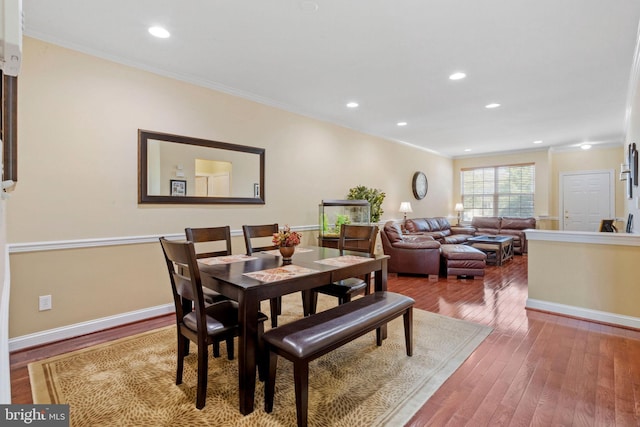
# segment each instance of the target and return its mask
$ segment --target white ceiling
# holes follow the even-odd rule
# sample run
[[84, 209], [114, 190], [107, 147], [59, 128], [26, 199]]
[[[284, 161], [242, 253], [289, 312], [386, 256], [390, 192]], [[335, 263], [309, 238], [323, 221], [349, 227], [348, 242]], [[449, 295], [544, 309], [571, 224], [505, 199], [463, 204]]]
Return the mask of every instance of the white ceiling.
[[[418, 146], [452, 157], [504, 151], [529, 150], [547, 146], [566, 147], [586, 142], [593, 144], [623, 144], [627, 95], [640, 18], [640, 0], [188, 0], [23, 0], [26, 35], [208, 87], [396, 141]], [[161, 24], [173, 34], [169, 39], [157, 39], [148, 34], [147, 27]], [[447, 79], [454, 71], [465, 71], [467, 78], [458, 82]], [[492, 111], [483, 107], [491, 101], [502, 105]], [[347, 101], [358, 101], [358, 109], [345, 108]], [[409, 122], [405, 127], [395, 125], [399, 120]]]

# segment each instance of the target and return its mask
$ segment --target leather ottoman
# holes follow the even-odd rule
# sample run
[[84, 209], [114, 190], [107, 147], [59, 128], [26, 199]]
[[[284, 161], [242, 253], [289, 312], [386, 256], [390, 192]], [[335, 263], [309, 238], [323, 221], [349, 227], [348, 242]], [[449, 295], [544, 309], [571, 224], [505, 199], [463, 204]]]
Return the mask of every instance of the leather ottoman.
[[475, 278], [483, 278], [486, 265], [486, 254], [483, 252], [470, 246], [458, 244], [445, 244], [441, 246], [441, 274], [448, 276], [472, 276]]

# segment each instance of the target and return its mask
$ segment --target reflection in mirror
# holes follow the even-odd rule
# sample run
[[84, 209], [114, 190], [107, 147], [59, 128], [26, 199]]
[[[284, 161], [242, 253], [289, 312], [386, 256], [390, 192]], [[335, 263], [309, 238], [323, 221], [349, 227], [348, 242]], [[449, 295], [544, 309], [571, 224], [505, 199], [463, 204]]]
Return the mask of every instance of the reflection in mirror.
[[237, 203], [264, 204], [264, 149], [174, 135], [139, 130], [139, 203]]
[[231, 192], [232, 163], [228, 162], [202, 159], [195, 159], [195, 195], [205, 197], [231, 197]]

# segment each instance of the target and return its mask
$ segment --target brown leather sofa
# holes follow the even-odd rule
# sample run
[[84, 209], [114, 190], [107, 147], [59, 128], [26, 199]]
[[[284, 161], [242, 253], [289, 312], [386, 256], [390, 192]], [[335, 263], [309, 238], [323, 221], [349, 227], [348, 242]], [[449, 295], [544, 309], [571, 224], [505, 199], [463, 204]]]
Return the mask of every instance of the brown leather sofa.
[[523, 254], [528, 252], [528, 248], [526, 236], [524, 230], [536, 228], [536, 218], [494, 217], [476, 217], [472, 219], [471, 225], [475, 230], [475, 235], [501, 235], [513, 237], [513, 245], [514, 253], [519, 254]]
[[442, 244], [462, 244], [469, 238], [474, 236], [474, 229], [466, 227], [452, 227], [446, 217], [434, 217], [432, 218], [406, 219], [405, 223], [405, 228], [408, 234], [419, 234], [425, 236], [431, 236]]
[[440, 250], [441, 244], [432, 237], [425, 235], [411, 235], [403, 234], [399, 225], [390, 220], [384, 226], [380, 232], [384, 254], [391, 256], [388, 262], [388, 272], [393, 273], [424, 274], [437, 279], [439, 273], [440, 263]]

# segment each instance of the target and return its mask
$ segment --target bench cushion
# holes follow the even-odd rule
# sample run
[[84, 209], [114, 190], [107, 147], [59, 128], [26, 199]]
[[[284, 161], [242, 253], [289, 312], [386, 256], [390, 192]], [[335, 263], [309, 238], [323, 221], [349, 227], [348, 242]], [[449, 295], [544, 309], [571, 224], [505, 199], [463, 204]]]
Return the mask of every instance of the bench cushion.
[[328, 346], [348, 338], [362, 335], [362, 331], [372, 328], [382, 320], [389, 317], [394, 317], [412, 307], [415, 302], [412, 298], [396, 293], [379, 291], [374, 293], [316, 314], [291, 322], [265, 332], [263, 338], [270, 344], [300, 359], [304, 359], [324, 350]]

